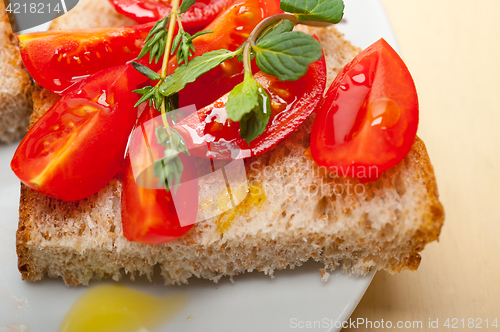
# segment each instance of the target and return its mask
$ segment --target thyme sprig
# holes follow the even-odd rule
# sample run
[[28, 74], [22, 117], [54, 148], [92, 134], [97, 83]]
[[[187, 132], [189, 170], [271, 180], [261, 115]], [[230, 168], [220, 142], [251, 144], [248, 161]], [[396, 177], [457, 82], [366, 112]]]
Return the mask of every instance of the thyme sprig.
[[181, 29], [178, 33], [174, 39], [172, 50], [170, 55], [176, 54], [178, 64], [181, 65], [183, 62], [187, 64], [189, 60], [189, 57], [191, 57], [195, 51], [195, 47], [193, 43], [194, 39], [204, 34], [213, 33], [213, 31], [200, 31], [196, 33], [192, 36], [187, 32]]
[[140, 59], [149, 53], [150, 55], [149, 62], [152, 63], [154, 58], [156, 64], [157, 64], [165, 52], [167, 39], [167, 23], [170, 18], [170, 14], [168, 16], [158, 21], [153, 27], [150, 31], [145, 40], [144, 46], [138, 56], [138, 59]]
[[[133, 67], [157, 84], [133, 91], [142, 95], [137, 105], [147, 101], [161, 111], [164, 126], [157, 130], [157, 141], [165, 147], [165, 157], [155, 164], [155, 173], [168, 187], [168, 183], [179, 183], [183, 168], [182, 163], [179, 158], [180, 153], [190, 154], [185, 147], [185, 142], [179, 133], [169, 126], [166, 114], [177, 108], [178, 93], [189, 83], [193, 82], [200, 76], [227, 60], [237, 57], [244, 65], [244, 81], [234, 87], [229, 96], [226, 108], [228, 116], [231, 120], [240, 122], [241, 130], [240, 135], [249, 143], [264, 132], [269, 121], [271, 112], [270, 105], [270, 97], [262, 86], [254, 80], [250, 61], [255, 60], [260, 70], [283, 81], [294, 81], [306, 74], [309, 65], [321, 58], [322, 54], [320, 43], [309, 35], [296, 31], [292, 31], [295, 25], [302, 24], [317, 26], [337, 23], [342, 19], [344, 6], [343, 0], [281, 0], [280, 8], [292, 14], [280, 14], [269, 17], [260, 22], [241, 46], [233, 52], [223, 49], [211, 51], [190, 60], [195, 51], [194, 39], [212, 31], [201, 31], [192, 36], [183, 29], [181, 17], [197, 0], [184, 0], [179, 9], [179, 0], [172, 0], [172, 12], [165, 18], [155, 24], [146, 38], [144, 47], [140, 53], [139, 59], [149, 53], [149, 63], [158, 63], [163, 55], [162, 69], [159, 74], [136, 62]], [[178, 66], [172, 75], [167, 76], [169, 56], [176, 54]], [[174, 38], [175, 22], [179, 30]]]
[[[201, 31], [192, 36], [183, 29], [180, 15], [185, 12], [194, 4], [195, 0], [185, 0], [179, 8], [179, 0], [172, 0], [172, 12], [165, 18], [160, 20], [153, 26], [145, 40], [145, 44], [138, 57], [140, 59], [149, 53], [149, 63], [158, 63], [163, 56], [162, 67], [160, 73], [156, 73], [148, 67], [137, 62], [132, 63], [135, 69], [157, 84], [153, 86], [146, 86], [133, 92], [143, 95], [135, 106], [147, 101], [150, 106], [160, 110], [162, 118], [163, 126], [157, 128], [155, 132], [157, 143], [165, 147], [164, 155], [162, 159], [154, 161], [154, 174], [160, 178], [160, 185], [165, 185], [167, 192], [174, 185], [174, 193], [178, 188], [184, 167], [179, 156], [182, 153], [189, 155], [184, 139], [169, 123], [167, 114], [178, 109], [178, 94], [174, 93], [167, 95], [161, 94], [159, 89], [167, 77], [169, 57], [177, 51], [177, 62], [189, 64], [189, 57], [196, 51], [192, 40], [211, 31]], [[177, 35], [174, 37], [176, 21], [178, 25]], [[176, 112], [172, 118], [176, 119]]]
[[[205, 34], [212, 33], [214, 31], [200, 31], [191, 36], [189, 33], [184, 30], [181, 19], [182, 14], [186, 12], [195, 2], [195, 0], [184, 0], [179, 8], [178, 5], [174, 8], [174, 2], [171, 3], [173, 7], [171, 13], [156, 23], [150, 31], [145, 39], [143, 48], [139, 54], [137, 61], [149, 53], [149, 63], [153, 63], [157, 64], [163, 55], [161, 74], [157, 74], [146, 66], [133, 62], [134, 68], [153, 81], [158, 81], [157, 85], [144, 87], [133, 92], [143, 95], [136, 104], [136, 107], [143, 102], [148, 101], [150, 106], [154, 105], [157, 109], [161, 109], [163, 102], [163, 98], [159, 92], [159, 88], [167, 76], [169, 56], [176, 54], [178, 65], [189, 63], [189, 59], [196, 50], [192, 40]], [[178, 31], [174, 38], [175, 26], [177, 21]], [[164, 96], [169, 97], [170, 95]]]

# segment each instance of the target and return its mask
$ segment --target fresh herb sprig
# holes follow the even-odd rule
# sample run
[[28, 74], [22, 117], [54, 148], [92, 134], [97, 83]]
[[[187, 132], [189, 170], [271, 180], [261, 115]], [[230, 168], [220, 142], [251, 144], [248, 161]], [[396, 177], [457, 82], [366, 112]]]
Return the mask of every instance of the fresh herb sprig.
[[[155, 86], [149, 86], [133, 91], [142, 95], [135, 107], [148, 100], [151, 107], [154, 101], [156, 109], [161, 109], [163, 101], [163, 97], [169, 97], [174, 94], [160, 95], [159, 87], [167, 76], [168, 64], [169, 56], [176, 54], [177, 61], [179, 65], [183, 63], [188, 64], [189, 60], [195, 50], [193, 40], [202, 35], [214, 32], [210, 31], [200, 31], [192, 36], [184, 30], [181, 19], [181, 15], [187, 11], [197, 0], [185, 0], [179, 7], [174, 10], [174, 5], [170, 14], [156, 23], [146, 37], [144, 46], [138, 56], [138, 60], [149, 53], [149, 63], [155, 61], [156, 65], [164, 54], [161, 75], [143, 65], [133, 61], [133, 65], [139, 72], [154, 82], [159, 81]], [[176, 21], [178, 26], [178, 31], [175, 37], [173, 36]]]
[[[183, 62], [187, 64], [189, 60], [189, 57], [191, 57], [195, 51], [195, 48], [192, 42], [194, 39], [204, 34], [213, 33], [213, 31], [200, 31], [196, 33], [192, 36], [187, 32], [180, 28], [180, 30], [174, 39], [172, 48], [170, 56], [176, 53], [177, 61], [180, 66]], [[180, 20], [178, 24], [181, 24]]]
[[[156, 129], [156, 138], [158, 143], [166, 148], [162, 159], [154, 161], [154, 174], [160, 178], [160, 185], [165, 185], [168, 192], [173, 184], [177, 190], [183, 170], [183, 165], [179, 155], [183, 153], [189, 155], [184, 139], [176, 130], [169, 125], [167, 114], [178, 109], [178, 93], [172, 93], [167, 95], [161, 94], [159, 89], [167, 77], [169, 57], [175, 53], [179, 64], [183, 63], [188, 64], [189, 60], [195, 50], [193, 39], [212, 31], [201, 31], [192, 36], [183, 29], [181, 17], [197, 0], [184, 0], [179, 8], [179, 0], [173, 0], [172, 5], [172, 10], [169, 15], [155, 24], [146, 38], [144, 46], [139, 55], [138, 60], [149, 53], [149, 63], [158, 63], [163, 56], [161, 72], [157, 73], [146, 66], [137, 62], [132, 63], [135, 69], [157, 84], [153, 86], [146, 86], [133, 92], [143, 95], [135, 106], [147, 101], [150, 106], [160, 110], [162, 116], [163, 126]], [[174, 38], [174, 33], [176, 22], [179, 30]], [[175, 115], [170, 119], [175, 119]]]
[[338, 23], [342, 20], [344, 8], [344, 4], [342, 0], [331, 0], [327, 1], [323, 0], [282, 0], [279, 7], [285, 12], [294, 13], [299, 22], [310, 21], [333, 23], [334, 24]]
[[179, 92], [189, 83], [194, 82], [198, 77], [227, 60], [237, 57], [244, 63], [244, 81], [236, 86], [230, 93], [226, 108], [229, 118], [240, 123], [240, 135], [248, 144], [264, 132], [271, 116], [270, 97], [262, 86], [254, 80], [250, 62], [254, 57], [258, 66], [262, 71], [283, 81], [292, 81], [297, 80], [307, 72], [309, 64], [321, 58], [322, 54], [321, 47], [318, 41], [311, 36], [304, 33], [292, 30], [299, 21], [293, 14], [280, 14], [265, 19], [256, 27], [247, 40], [240, 48], [232, 52], [222, 49], [205, 53], [180, 66], [159, 85], [159, 92], [164, 96], [169, 96]]
[[[144, 47], [139, 56], [142, 57], [149, 53], [149, 60], [157, 63], [163, 55], [162, 70], [159, 74], [142, 65], [134, 63], [136, 69], [157, 84], [134, 91], [143, 95], [137, 104], [147, 101], [161, 110], [165, 127], [156, 133], [158, 141], [166, 147], [165, 156], [155, 167], [155, 171], [162, 179], [179, 181], [183, 166], [179, 158], [179, 153], [187, 153], [183, 139], [174, 129], [169, 127], [165, 114], [175, 109], [179, 91], [202, 75], [227, 60], [237, 57], [244, 65], [244, 77], [243, 82], [234, 87], [229, 96], [226, 107], [229, 119], [240, 122], [240, 135], [248, 144], [265, 131], [271, 115], [270, 98], [266, 91], [253, 77], [251, 62], [254, 58], [257, 65], [264, 73], [275, 76], [282, 81], [294, 81], [306, 74], [309, 65], [322, 57], [321, 47], [318, 41], [309, 35], [296, 31], [292, 31], [295, 25], [300, 24], [319, 26], [338, 23], [342, 19], [344, 7], [343, 0], [281, 0], [280, 9], [291, 14], [278, 14], [265, 19], [257, 25], [248, 38], [237, 50], [232, 52], [222, 49], [209, 52], [189, 60], [195, 51], [192, 41], [199, 36], [211, 32], [203, 31], [192, 36], [183, 29], [180, 17], [194, 4], [196, 0], [186, 0], [178, 7], [179, 0], [173, 0], [171, 13], [165, 18], [157, 22], [146, 38]], [[175, 54], [179, 65], [173, 74], [167, 76], [167, 67], [169, 56]], [[179, 28], [177, 35], [173, 38], [175, 20]]]
[[343, 0], [282, 0], [280, 4], [281, 9], [293, 14], [279, 14], [265, 19], [256, 27], [245, 42], [234, 53], [224, 49], [208, 52], [181, 65], [159, 85], [159, 93], [164, 96], [169, 96], [179, 92], [189, 83], [193, 82], [200, 76], [227, 60], [237, 57], [244, 63], [245, 72], [244, 81], [235, 87], [231, 92], [226, 106], [226, 110], [230, 119], [239, 122], [241, 128], [240, 135], [248, 144], [264, 132], [270, 119], [270, 98], [266, 91], [253, 78], [250, 62], [255, 58], [256, 64], [264, 73], [275, 76], [282, 81], [294, 81], [305, 75], [311, 63], [321, 58], [322, 54], [321, 47], [318, 41], [311, 36], [304, 33], [292, 30], [296, 24], [319, 25], [337, 23], [342, 19], [344, 6]]

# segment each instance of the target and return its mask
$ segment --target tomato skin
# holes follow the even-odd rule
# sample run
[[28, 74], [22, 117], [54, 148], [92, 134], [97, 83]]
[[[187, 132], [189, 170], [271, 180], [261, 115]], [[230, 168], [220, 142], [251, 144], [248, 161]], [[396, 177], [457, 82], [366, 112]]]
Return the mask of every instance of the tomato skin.
[[57, 101], [39, 120], [31, 129], [17, 148], [11, 163], [11, 168], [23, 183], [32, 189], [48, 196], [70, 201], [86, 198], [97, 192], [107, 184], [117, 172], [122, 163], [129, 134], [137, 118], [137, 110], [134, 106], [138, 99], [137, 95], [128, 92], [135, 88], [135, 82], [138, 78], [135, 70], [128, 64], [103, 71], [91, 76], [77, 87]]
[[[257, 82], [261, 84], [271, 97], [271, 118], [267, 127], [263, 134], [251, 142], [249, 146], [240, 136], [240, 126], [238, 122], [233, 122], [228, 118], [225, 106], [229, 93], [176, 124], [175, 128], [182, 134], [191, 153], [201, 157], [208, 157], [221, 160], [241, 159], [262, 154], [272, 148], [292, 133], [312, 114], [322, 97], [326, 83], [326, 68], [325, 57], [311, 64], [306, 75], [293, 82], [281, 82], [275, 77], [259, 72], [253, 76]], [[207, 143], [209, 152], [205, 154]]]
[[412, 77], [403, 61], [385, 40], [381, 39], [361, 53], [339, 73], [316, 112], [317, 116], [314, 123], [311, 136], [311, 153], [318, 165], [327, 167], [342, 175], [358, 178], [363, 181], [371, 181], [380, 177], [383, 172], [399, 163], [409, 152], [415, 139], [418, 125], [418, 98]]
[[280, 1], [272, 0], [259, 0], [260, 6], [262, 10], [264, 17], [267, 17], [278, 14], [283, 13], [283, 12], [280, 7]]
[[[146, 132], [148, 137], [154, 137], [154, 130], [149, 126], [143, 126], [144, 123], [157, 117], [161, 114], [152, 108], [147, 107], [141, 115], [136, 126], [139, 130], [135, 131], [131, 138], [130, 148], [125, 161], [123, 171], [123, 186], [121, 204], [122, 223], [124, 235], [128, 240], [140, 242], [146, 244], [158, 244], [174, 240], [186, 234], [193, 226], [196, 221], [198, 204], [198, 186], [196, 178], [196, 170], [194, 166], [193, 157], [189, 157], [183, 154], [180, 155], [184, 168], [181, 180], [182, 184], [178, 188], [175, 194], [164, 189], [147, 189], [139, 187], [133, 174], [132, 163], [143, 165], [152, 165], [149, 157], [151, 153], [156, 156], [161, 156], [165, 148], [152, 140], [148, 139], [148, 145], [144, 144], [142, 134]], [[151, 167], [140, 174], [141, 180], [157, 184], [159, 179], [151, 173]], [[177, 212], [177, 208], [182, 209], [181, 217]], [[183, 224], [188, 224], [182, 228], [180, 218], [183, 218]], [[161, 120], [159, 120], [155, 125], [161, 125]], [[174, 206], [174, 195], [176, 204]]]
[[33, 78], [42, 86], [58, 94], [62, 94], [70, 88], [90, 75], [108, 68], [124, 64], [137, 57], [142, 48], [144, 40], [153, 24], [130, 27], [108, 28], [40, 32], [22, 35], [18, 36], [21, 56], [25, 66]]
[[[224, 11], [209, 25], [204, 30], [215, 32], [200, 36], [193, 41], [196, 51], [192, 57], [199, 56], [207, 52], [220, 49], [236, 50], [245, 41], [256, 26], [265, 18], [282, 12], [279, 6], [279, 0], [238, 0]], [[235, 58], [226, 61], [222, 64], [201, 76], [194, 82], [187, 85], [179, 94], [180, 100], [178, 106], [182, 107], [194, 104], [198, 109], [208, 105], [228, 92], [243, 79], [243, 64]], [[168, 74], [173, 73], [178, 66], [176, 59], [172, 59], [169, 63]], [[255, 66], [255, 71], [259, 69]]]
[[[165, 17], [171, 12], [172, 7], [169, 1], [145, 0], [110, 0], [111, 4], [115, 7], [116, 11], [141, 23], [155, 22]], [[184, 29], [189, 32], [194, 32], [198, 31], [210, 23], [222, 11], [232, 4], [235, 0], [198, 0], [186, 13], [182, 15], [182, 21]]]

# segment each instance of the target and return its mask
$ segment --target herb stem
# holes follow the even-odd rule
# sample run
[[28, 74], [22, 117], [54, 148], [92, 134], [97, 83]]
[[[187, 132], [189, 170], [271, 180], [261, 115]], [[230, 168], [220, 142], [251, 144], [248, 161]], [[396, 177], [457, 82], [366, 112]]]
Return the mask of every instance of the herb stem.
[[160, 76], [163, 78], [167, 77], [168, 66], [170, 51], [172, 44], [173, 37], [175, 24], [176, 21], [178, 8], [179, 4], [179, 0], [173, 0], [172, 3], [172, 7], [170, 20], [169, 24], [167, 40], [166, 47], [163, 60], [161, 72]]
[[261, 21], [255, 28], [250, 35], [247, 40], [250, 42], [252, 47], [256, 46], [257, 41], [261, 35], [275, 23], [281, 20], [287, 20], [291, 21], [295, 25], [301, 24], [303, 25], [319, 27], [326, 27], [332, 25], [332, 23], [325, 22], [311, 21], [299, 21], [296, 16], [292, 14], [285, 13], [283, 14], [279, 14], [271, 16]]
[[298, 24], [298, 20], [297, 19], [294, 15], [284, 13], [286, 14], [279, 14], [271, 16], [261, 21], [254, 29], [248, 38], [248, 40], [254, 48], [256, 44], [257, 40], [264, 31], [269, 27], [278, 21], [286, 19], [291, 21], [294, 25]]
[[176, 15], [178, 21], [179, 31], [182, 30], [184, 30], [183, 27], [181, 19], [181, 16], [180, 15]]
[[166, 116], [166, 112], [165, 105], [166, 101], [165, 100], [165, 96], [164, 98], [163, 96], [164, 100], [161, 106], [161, 114], [163, 123], [165, 128], [169, 127], [168, 122], [168, 120]]
[[244, 72], [245, 76], [249, 74], [250, 76], [252, 75], [251, 60], [251, 56], [250, 58], [251, 52], [251, 44], [248, 42], [247, 41], [243, 49], [243, 58]]
[[[177, 13], [179, 4], [179, 0], [172, 0], [172, 8], [170, 16], [166, 46], [164, 54], [160, 76], [161, 76], [162, 80], [165, 79], [168, 73], [168, 64], [169, 60], [170, 50], [172, 46], [173, 37], [175, 25], [177, 18]], [[168, 128], [168, 120], [166, 116], [166, 106], [165, 108], [166, 101], [164, 96], [160, 111], [162, 116], [162, 120], [165, 127]]]

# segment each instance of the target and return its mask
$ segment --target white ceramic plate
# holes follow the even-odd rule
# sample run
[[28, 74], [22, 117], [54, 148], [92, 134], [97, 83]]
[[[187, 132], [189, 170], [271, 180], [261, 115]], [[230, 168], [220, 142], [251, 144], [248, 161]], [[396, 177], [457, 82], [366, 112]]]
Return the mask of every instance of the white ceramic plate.
[[[232, 284], [227, 278], [216, 284], [206, 280], [191, 280], [189, 285], [173, 286], [153, 285], [142, 279], [135, 282], [125, 281], [118, 283], [126, 287], [156, 296], [165, 296], [181, 293], [187, 298], [187, 305], [171, 320], [161, 327], [159, 331], [240, 331], [278, 331], [301, 330], [300, 326], [320, 321], [322, 325], [307, 331], [338, 331], [335, 322], [341, 322], [349, 318], [370, 283], [374, 273], [364, 278], [351, 277], [338, 272], [334, 273], [326, 284], [320, 280], [319, 264], [308, 263], [300, 268], [276, 272], [274, 279], [257, 272], [244, 274], [235, 278]], [[57, 331], [68, 310], [89, 288], [85, 287], [67, 288], [61, 280], [46, 280], [35, 283], [22, 281], [17, 268], [17, 258], [15, 250], [15, 233], [17, 228], [19, 199], [19, 182], [8, 166], [17, 145], [0, 146], [0, 332], [11, 331], [8, 327], [26, 327], [29, 332]], [[382, 5], [375, 0], [346, 0], [345, 22], [337, 26], [354, 45], [364, 48], [383, 37], [398, 51], [396, 39]], [[115, 283], [108, 282], [102, 283], [94, 282], [91, 287]], [[47, 27], [37, 27], [41, 30]]]

